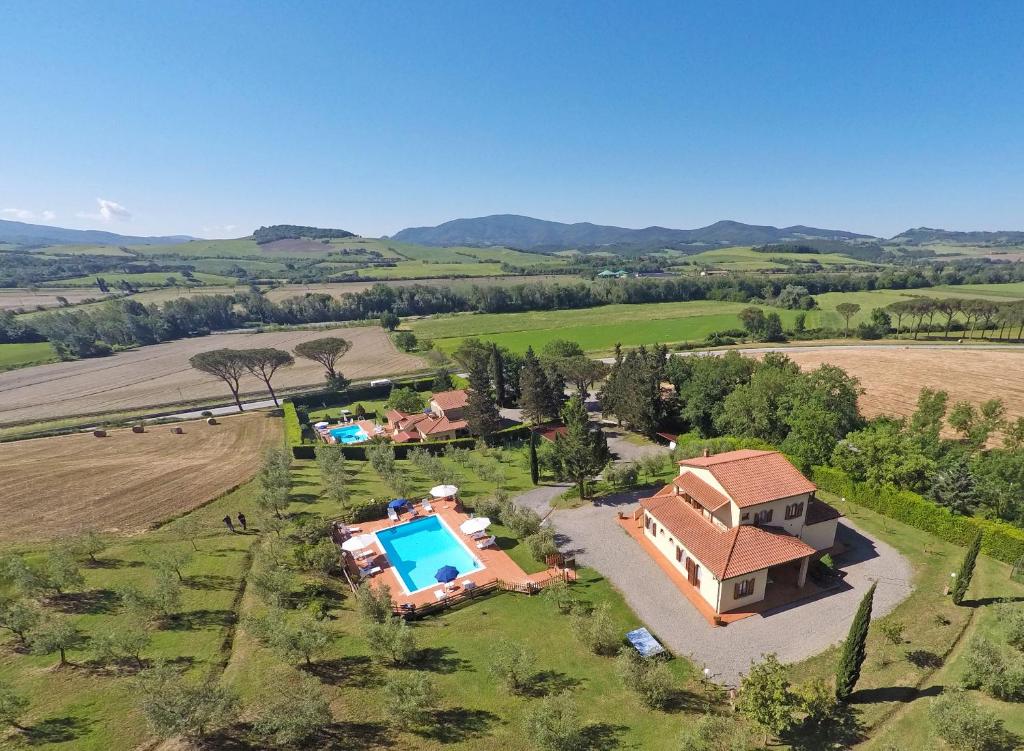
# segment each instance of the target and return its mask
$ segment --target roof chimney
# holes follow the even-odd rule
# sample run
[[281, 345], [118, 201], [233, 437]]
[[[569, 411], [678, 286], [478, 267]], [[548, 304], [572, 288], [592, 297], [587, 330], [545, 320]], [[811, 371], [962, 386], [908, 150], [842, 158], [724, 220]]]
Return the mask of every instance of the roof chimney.
[[706, 446], [703, 450], [703, 457], [706, 458], [710, 456], [710, 452], [708, 448]]

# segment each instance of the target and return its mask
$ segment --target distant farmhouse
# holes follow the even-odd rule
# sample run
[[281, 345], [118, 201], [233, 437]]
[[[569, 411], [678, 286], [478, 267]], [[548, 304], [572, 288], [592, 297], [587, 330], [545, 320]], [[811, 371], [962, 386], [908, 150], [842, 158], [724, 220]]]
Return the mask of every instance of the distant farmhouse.
[[816, 486], [807, 479], [780, 453], [771, 451], [740, 450], [680, 461], [680, 475], [653, 496], [640, 501], [645, 536], [718, 614], [759, 602], [772, 595], [774, 589], [800, 590], [805, 586], [810, 560], [833, 547], [840, 513], [815, 497]]

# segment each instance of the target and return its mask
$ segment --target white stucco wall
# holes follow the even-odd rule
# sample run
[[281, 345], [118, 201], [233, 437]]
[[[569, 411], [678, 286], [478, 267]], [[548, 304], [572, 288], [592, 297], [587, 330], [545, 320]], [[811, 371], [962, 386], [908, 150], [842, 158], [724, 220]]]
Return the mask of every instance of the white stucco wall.
[[[725, 612], [740, 606], [758, 602], [764, 599], [767, 583], [767, 570], [763, 569], [743, 576], [724, 580], [721, 584], [721, 600], [718, 612]], [[751, 578], [755, 580], [752, 594], [741, 598], [734, 598], [735, 583]]]
[[[685, 562], [687, 555], [700, 565], [699, 578], [700, 584], [698, 590], [707, 603], [713, 608], [717, 607], [719, 592], [719, 582], [712, 573], [700, 562], [698, 558], [681, 543], [673, 537], [670, 531], [664, 528], [658, 520], [645, 512], [645, 518], [649, 517], [658, 528], [658, 533], [654, 536], [646, 525], [643, 532], [649, 541], [653, 542], [663, 556], [685, 577], [687, 576]], [[676, 546], [683, 548], [683, 557], [681, 562], [676, 560]]]
[[800, 536], [809, 545], [819, 551], [831, 547], [834, 543], [837, 530], [838, 518], [811, 525], [805, 525]]
[[[810, 494], [806, 493], [741, 509], [734, 504], [730, 504], [733, 514], [730, 527], [742, 524], [753, 524], [755, 515], [760, 511], [772, 510], [772, 520], [768, 524], [782, 528], [794, 536], [799, 536], [803, 527]], [[788, 505], [802, 501], [804, 505], [800, 515], [789, 520], [785, 519], [785, 510]], [[743, 514], [749, 514], [749, 519], [742, 520]]]

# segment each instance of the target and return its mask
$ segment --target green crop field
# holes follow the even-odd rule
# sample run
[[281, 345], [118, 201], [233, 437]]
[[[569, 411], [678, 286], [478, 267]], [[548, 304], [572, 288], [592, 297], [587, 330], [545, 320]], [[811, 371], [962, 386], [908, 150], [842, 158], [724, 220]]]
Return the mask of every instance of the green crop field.
[[[737, 314], [748, 305], [713, 301], [688, 302], [629, 305], [613, 305], [583, 309], [503, 314], [472, 314], [424, 319], [413, 323], [412, 328], [418, 337], [432, 339], [441, 350], [451, 351], [466, 337], [480, 336], [516, 351], [523, 351], [529, 346], [536, 348], [555, 338], [577, 341], [587, 351], [609, 351], [617, 342], [626, 346], [703, 340], [709, 333], [742, 327]], [[796, 311], [778, 310], [785, 325], [792, 325]]]
[[[109, 273], [104, 272], [98, 274], [67, 279], [51, 283], [52, 286], [69, 287], [86, 287], [95, 286], [97, 277], [102, 277], [111, 287], [121, 281], [126, 281], [135, 286], [165, 286], [169, 277], [183, 285], [189, 281], [179, 272]], [[212, 285], [229, 285], [236, 284], [237, 280], [231, 277], [197, 272], [193, 274], [193, 280]]]
[[793, 263], [808, 263], [815, 262], [825, 266], [847, 265], [867, 267], [873, 265], [864, 261], [837, 254], [811, 253], [807, 254], [791, 253], [759, 253], [748, 247], [732, 247], [706, 251], [689, 257], [688, 262], [736, 271], [747, 271], [763, 269], [784, 269], [788, 264], [778, 262], [779, 260]]
[[927, 288], [903, 290], [877, 290], [861, 292], [841, 292], [827, 293], [815, 296], [820, 310], [810, 312], [807, 324], [814, 326], [827, 326], [837, 328], [843, 326], [843, 319], [835, 310], [839, 303], [854, 303], [861, 306], [860, 311], [850, 319], [852, 325], [869, 319], [872, 309], [886, 306], [896, 302], [910, 300], [917, 298], [945, 298], [986, 299], [998, 302], [1005, 302], [1024, 299], [1024, 281], [1006, 284], [948, 285]]
[[416, 261], [408, 261], [393, 267], [379, 267], [360, 269], [358, 275], [375, 278], [396, 279], [424, 278], [450, 276], [499, 276], [505, 273], [502, 269], [500, 263], [428, 263]]
[[56, 361], [58, 356], [49, 342], [39, 342], [37, 343], [8, 343], [0, 344], [0, 371], [9, 370], [16, 368]]
[[120, 247], [111, 245], [57, 245], [34, 249], [32, 252], [44, 255], [81, 255], [104, 256], [131, 256], [132, 254], [124, 251]]

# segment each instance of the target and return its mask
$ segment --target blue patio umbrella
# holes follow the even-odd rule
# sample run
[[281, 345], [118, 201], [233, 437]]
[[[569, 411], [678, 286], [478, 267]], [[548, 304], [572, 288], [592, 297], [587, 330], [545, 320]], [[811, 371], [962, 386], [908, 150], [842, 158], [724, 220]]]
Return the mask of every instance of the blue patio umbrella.
[[393, 499], [389, 504], [389, 508], [395, 509], [402, 508], [408, 505], [408, 501], [403, 498]]
[[436, 572], [435, 577], [438, 582], [445, 583], [451, 582], [458, 577], [459, 573], [455, 567], [448, 565], [442, 567]]

